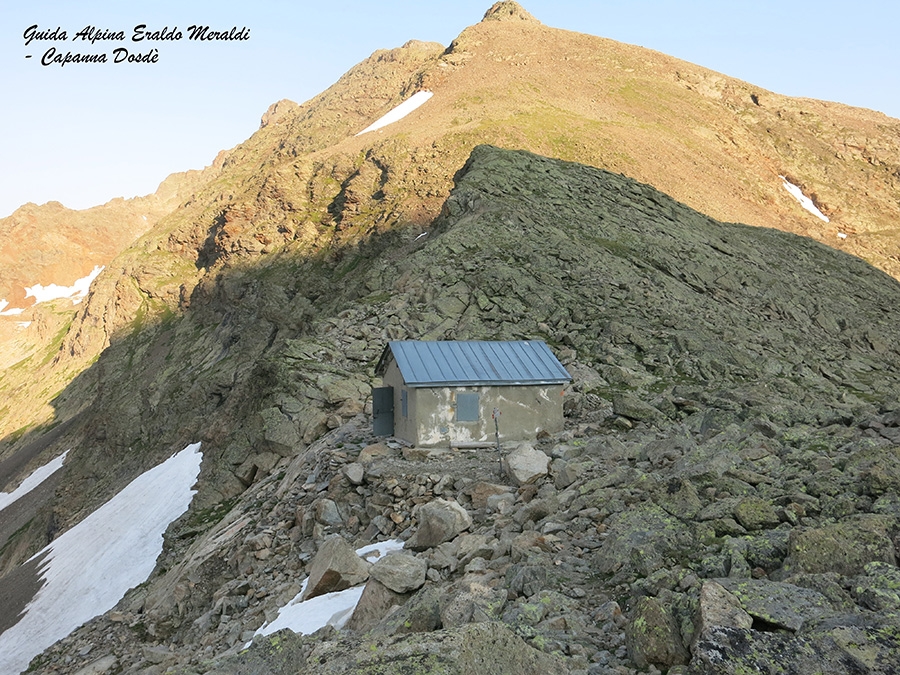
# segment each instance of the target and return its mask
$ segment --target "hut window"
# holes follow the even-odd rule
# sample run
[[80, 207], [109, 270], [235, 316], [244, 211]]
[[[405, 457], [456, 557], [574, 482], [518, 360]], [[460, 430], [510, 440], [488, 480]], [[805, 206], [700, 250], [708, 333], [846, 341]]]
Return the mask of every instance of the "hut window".
[[466, 422], [479, 421], [479, 393], [458, 393], [456, 399], [456, 421]]
[[401, 389], [401, 413], [403, 418], [408, 418], [408, 393], [406, 389]]

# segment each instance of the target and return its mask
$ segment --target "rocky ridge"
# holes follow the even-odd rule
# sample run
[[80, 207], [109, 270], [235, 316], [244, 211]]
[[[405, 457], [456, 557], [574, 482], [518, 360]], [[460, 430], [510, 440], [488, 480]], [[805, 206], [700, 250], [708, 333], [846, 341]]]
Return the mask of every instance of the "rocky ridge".
[[[342, 309], [300, 339], [275, 340], [266, 356], [266, 391], [240, 433], [260, 433], [242, 452], [247, 490], [207, 510], [187, 515], [171, 529], [157, 572], [113, 611], [78, 630], [34, 662], [38, 672], [74, 672], [93, 663], [101, 672], [156, 673], [343, 672], [407, 672], [481, 672], [485, 650], [495, 649], [514, 672], [669, 673], [736, 673], [774, 663], [788, 672], [889, 673], [897, 668], [900, 597], [896, 594], [900, 491], [900, 408], [895, 394], [897, 282], [855, 259], [794, 235], [713, 221], [626, 177], [535, 156], [480, 146], [473, 154], [431, 235], [392, 256], [373, 257], [331, 303]], [[566, 431], [537, 443], [548, 468], [526, 477], [503, 471], [496, 453], [423, 450], [376, 442], [369, 433], [364, 394], [353, 384], [317, 419], [326, 434], [306, 447], [301, 438], [310, 428], [301, 411], [285, 415], [312, 385], [301, 354], [317, 353], [316, 362], [365, 381], [381, 343], [394, 330], [397, 337], [539, 337], [551, 341], [574, 376]], [[301, 578], [328, 563], [318, 555], [336, 533], [353, 546], [388, 537], [404, 540], [418, 570], [402, 585], [370, 577], [359, 617], [344, 633], [327, 628], [307, 638], [281, 632], [242, 647], [298, 591]], [[395, 280], [385, 298], [377, 280]]]

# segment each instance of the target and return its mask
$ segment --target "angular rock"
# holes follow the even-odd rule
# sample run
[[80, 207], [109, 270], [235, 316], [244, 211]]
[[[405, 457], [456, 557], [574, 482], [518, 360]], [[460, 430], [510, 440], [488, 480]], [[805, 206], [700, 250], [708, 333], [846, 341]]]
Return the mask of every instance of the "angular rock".
[[778, 525], [780, 521], [778, 515], [774, 506], [769, 502], [759, 498], [752, 497], [741, 500], [734, 509], [734, 516], [743, 527], [750, 531], [770, 528]]
[[385, 443], [374, 443], [366, 446], [361, 450], [357, 459], [358, 463], [367, 464], [379, 458], [389, 456], [394, 453]]
[[364, 582], [368, 579], [371, 565], [359, 557], [351, 546], [339, 535], [332, 535], [323, 542], [310, 565], [308, 583], [302, 599], [307, 600], [322, 594], [346, 589]]
[[828, 599], [817, 591], [792, 585], [788, 583], [748, 579], [740, 580], [728, 578], [719, 580], [722, 586], [737, 598], [741, 606], [750, 616], [772, 625], [795, 631], [800, 631], [804, 624], [835, 613]]
[[893, 565], [897, 564], [895, 547], [889, 533], [889, 526], [892, 519], [881, 516], [864, 515], [821, 527], [802, 530], [794, 529], [791, 533], [788, 546], [788, 554], [784, 567], [791, 573], [802, 572], [817, 573], [834, 572], [848, 576], [854, 576], [863, 572], [866, 564], [880, 561]]
[[752, 617], [742, 609], [739, 600], [719, 583], [715, 581], [705, 581], [701, 587], [697, 612], [695, 620], [694, 644], [701, 639], [705, 639], [715, 627], [731, 627], [749, 629], [752, 625]]
[[337, 506], [333, 500], [329, 499], [319, 499], [314, 504], [315, 521], [324, 525], [335, 526], [341, 525], [343, 521]]
[[300, 444], [302, 439], [296, 424], [286, 416], [276, 407], [270, 407], [259, 412], [263, 425], [263, 434], [273, 451], [282, 456], [293, 456], [296, 446]]
[[364, 468], [362, 464], [358, 462], [353, 462], [345, 466], [343, 470], [344, 474], [352, 485], [359, 485], [363, 483], [364, 479]]
[[690, 672], [699, 674], [792, 673], [799, 675], [857, 675], [861, 673], [872, 675], [891, 675], [897, 672], [900, 644], [895, 627], [846, 625], [833, 627], [814, 635], [796, 635], [789, 633], [766, 632], [732, 627], [715, 627], [696, 643]]
[[486, 507], [489, 498], [496, 495], [508, 494], [510, 491], [510, 486], [499, 485], [482, 481], [478, 481], [466, 487], [463, 492], [471, 498], [473, 508], [478, 509], [482, 509]]
[[406, 548], [415, 551], [425, 550], [452, 539], [471, 526], [472, 520], [467, 511], [458, 503], [438, 498], [420, 507], [417, 514], [419, 525], [416, 531], [406, 544]]
[[634, 395], [626, 393], [616, 394], [613, 400], [613, 410], [615, 414], [636, 421], [657, 420], [663, 417], [662, 413], [656, 408], [642, 401]]
[[444, 628], [458, 627], [468, 623], [474, 623], [498, 620], [501, 616], [507, 600], [507, 592], [501, 588], [493, 589], [478, 583], [473, 582], [464, 585], [460, 592], [450, 592], [441, 603], [441, 621]]
[[547, 588], [547, 571], [545, 567], [537, 565], [527, 564], [514, 564], [509, 567], [506, 572], [506, 586], [514, 595], [518, 596], [529, 597]]
[[853, 593], [859, 603], [870, 610], [881, 611], [900, 612], [900, 570], [896, 567], [883, 562], [870, 562], [865, 567], [865, 576], [860, 576], [855, 579], [852, 587]]
[[374, 563], [370, 571], [370, 576], [395, 593], [406, 593], [417, 590], [426, 582], [427, 563], [423, 560], [408, 554], [397, 552], [384, 556]]
[[655, 504], [651, 502], [634, 506], [629, 510], [615, 514], [608, 519], [607, 537], [594, 557], [594, 563], [601, 573], [614, 573], [622, 569], [640, 576], [646, 576], [666, 565], [666, 558], [695, 546], [690, 532], [686, 526]]
[[429, 632], [441, 627], [441, 618], [440, 614], [442, 595], [441, 589], [433, 585], [428, 585], [419, 590], [396, 611], [386, 616], [372, 629], [372, 633], [378, 635], [403, 635], [411, 633]]
[[549, 473], [550, 458], [546, 454], [527, 443], [521, 443], [503, 459], [503, 467], [506, 474], [519, 486], [533, 483]]
[[653, 665], [666, 668], [676, 665], [682, 665], [688, 663], [689, 655], [683, 644], [677, 624], [671, 612], [657, 597], [643, 597], [636, 603], [630, 622], [625, 626], [626, 645], [630, 657], [640, 669]]
[[494, 547], [491, 545], [487, 536], [478, 534], [462, 534], [459, 538], [459, 546], [457, 556], [460, 562], [463, 566], [476, 557], [490, 559], [494, 553]]
[[395, 592], [378, 581], [374, 578], [370, 578], [367, 582], [362, 594], [352, 615], [345, 626], [347, 629], [364, 632], [373, 627], [386, 616], [393, 607], [399, 607], [407, 600], [408, 596], [404, 594]]
[[697, 490], [691, 481], [674, 476], [654, 492], [654, 501], [667, 512], [671, 515], [687, 519], [696, 517], [702, 506]]
[[288, 673], [299, 675], [354, 675], [381, 673], [388, 675], [427, 673], [451, 675], [564, 675], [570, 671], [560, 659], [535, 649], [501, 623], [475, 623], [434, 633], [414, 633], [399, 641], [394, 636], [376, 636], [372, 639], [346, 643], [332, 634], [323, 639], [318, 636], [298, 636], [285, 632], [269, 636], [245, 653], [232, 657], [216, 671], [217, 675], [255, 675], [261, 673]]

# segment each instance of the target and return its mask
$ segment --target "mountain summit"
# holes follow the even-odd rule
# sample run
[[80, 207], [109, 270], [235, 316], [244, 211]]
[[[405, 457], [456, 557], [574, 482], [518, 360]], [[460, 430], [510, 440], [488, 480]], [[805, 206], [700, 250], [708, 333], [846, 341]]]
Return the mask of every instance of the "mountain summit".
[[541, 23], [517, 3], [512, 0], [503, 0], [494, 4], [484, 15], [483, 21], [525, 21], [533, 23]]
[[[897, 667], [897, 572], [900, 331], [897, 237], [900, 122], [869, 111], [782, 96], [646, 49], [543, 26], [514, 3], [502, 1], [446, 48], [422, 41], [376, 52], [311, 101], [270, 107], [255, 135], [222, 156], [172, 209], [106, 266], [81, 304], [31, 308], [47, 340], [1, 373], [0, 503], [0, 654], [18, 666], [34, 655], [1, 642], [45, 622], [26, 613], [38, 586], [62, 608], [68, 591], [115, 581], [70, 573], [74, 569], [115, 570], [127, 556], [75, 546], [107, 526], [96, 514], [140, 513], [166, 533], [158, 548], [141, 547], [155, 569], [141, 585], [116, 574], [121, 600], [81, 627], [32, 637], [35, 646], [64, 638], [33, 661], [32, 672], [346, 673], [427, 669], [447, 672], [604, 673], [677, 669], [699, 675], [774, 667], [790, 672], [890, 672]], [[411, 448], [372, 435], [370, 414], [376, 364], [387, 340], [544, 340], [575, 378], [564, 394], [566, 429], [524, 448], [477, 450]], [[522, 454], [540, 465], [525, 477], [514, 466]]]

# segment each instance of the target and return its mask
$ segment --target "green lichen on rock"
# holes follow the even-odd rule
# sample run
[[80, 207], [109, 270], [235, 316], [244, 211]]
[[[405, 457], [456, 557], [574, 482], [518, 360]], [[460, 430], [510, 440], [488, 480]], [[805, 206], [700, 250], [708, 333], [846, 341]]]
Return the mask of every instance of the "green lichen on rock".
[[785, 569], [794, 572], [808, 572], [815, 573], [834, 572], [850, 576], [861, 573], [867, 563], [878, 561], [896, 565], [896, 551], [890, 534], [891, 526], [897, 527], [894, 518], [874, 515], [864, 515], [821, 527], [792, 531], [789, 543], [788, 557], [785, 562]]

